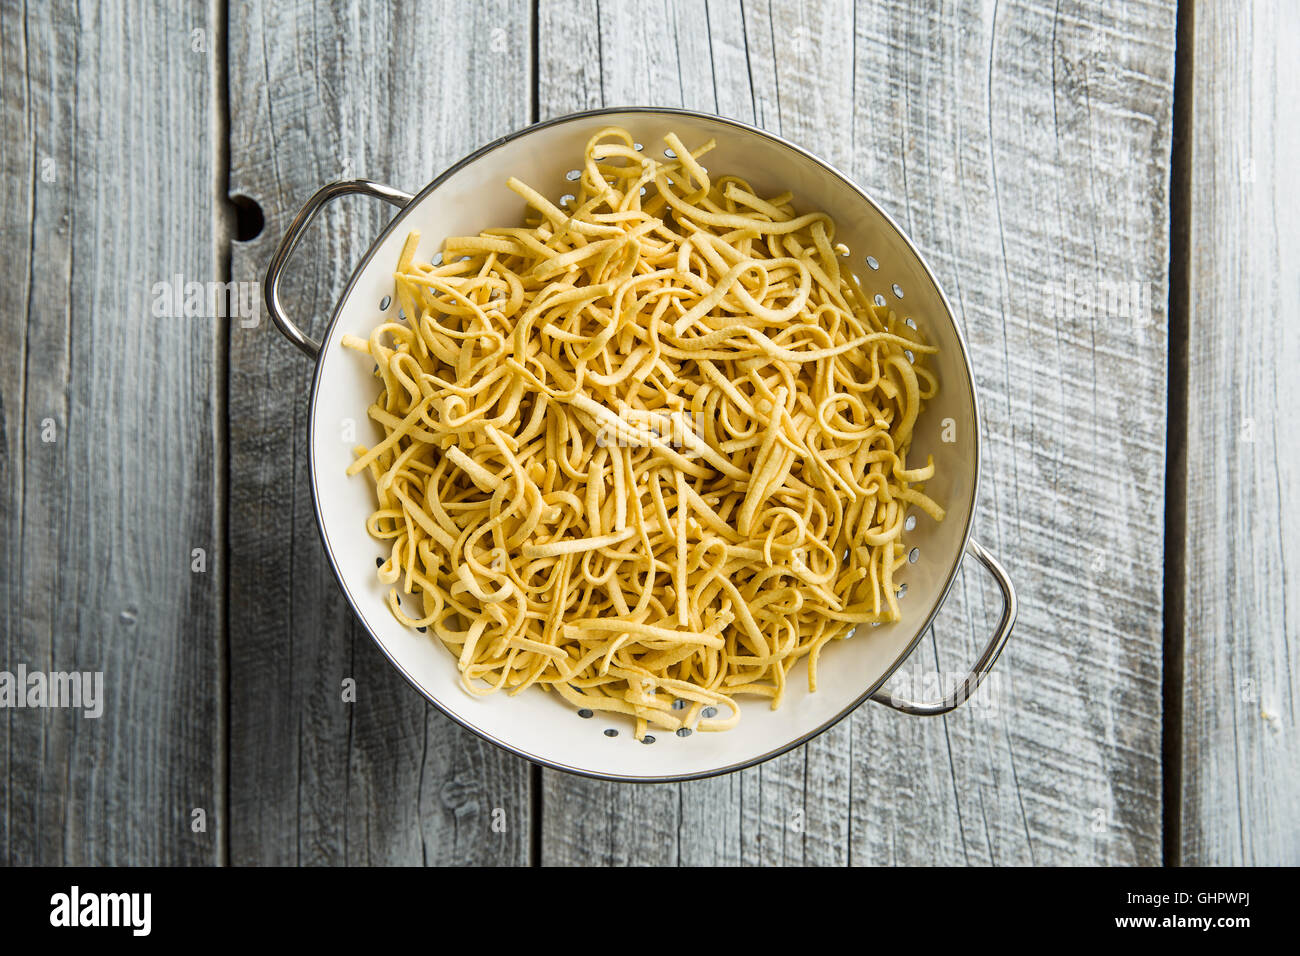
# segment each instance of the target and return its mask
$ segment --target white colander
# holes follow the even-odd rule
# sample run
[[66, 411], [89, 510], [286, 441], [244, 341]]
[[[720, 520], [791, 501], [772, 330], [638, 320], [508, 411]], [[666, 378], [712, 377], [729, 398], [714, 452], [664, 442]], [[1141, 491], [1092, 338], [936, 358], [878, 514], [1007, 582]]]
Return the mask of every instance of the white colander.
[[[308, 433], [312, 488], [318, 524], [332, 567], [352, 608], [391, 663], [432, 703], [461, 725], [512, 752], [550, 767], [602, 778], [632, 781], [682, 780], [735, 770], [778, 755], [828, 728], [868, 698], [914, 715], [945, 714], [967, 698], [995, 662], [1013, 627], [1016, 611], [1014, 591], [1004, 569], [970, 537], [980, 469], [980, 416], [967, 350], [949, 304], [924, 260], [895, 222], [846, 176], [802, 149], [772, 134], [716, 116], [663, 108], [619, 108], [570, 115], [534, 126], [491, 143], [450, 168], [415, 196], [361, 180], [331, 183], [317, 192], [293, 220], [268, 266], [265, 289], [268, 309], [283, 334], [315, 361]], [[734, 730], [718, 733], [655, 733], [653, 743], [639, 743], [622, 717], [578, 711], [558, 696], [535, 687], [517, 696], [472, 697], [461, 688], [455, 657], [432, 636], [400, 625], [385, 606], [386, 587], [376, 577], [376, 558], [387, 553], [365, 530], [375, 500], [368, 480], [346, 476], [353, 443], [340, 440], [340, 423], [356, 420], [362, 445], [379, 440], [365, 413], [377, 394], [371, 365], [339, 345], [344, 334], [366, 338], [377, 322], [395, 318], [392, 271], [409, 230], [420, 230], [419, 258], [433, 259], [445, 239], [523, 220], [525, 204], [504, 182], [514, 175], [556, 200], [573, 189], [565, 174], [579, 165], [588, 138], [609, 124], [625, 127], [647, 152], [660, 152], [670, 130], [691, 146], [715, 138], [718, 145], [705, 160], [711, 171], [741, 176], [765, 196], [791, 190], [798, 210], [826, 209], [836, 221], [836, 238], [853, 251], [848, 264], [877, 299], [912, 320], [939, 353], [927, 359], [941, 386], [917, 423], [913, 448], [918, 462], [933, 453], [937, 472], [926, 491], [948, 511], [941, 523], [914, 509], [915, 526], [907, 536], [911, 561], [897, 576], [906, 586], [901, 621], [860, 629], [852, 638], [828, 646], [821, 657], [818, 692], [808, 693], [805, 663], [792, 672], [784, 704], [773, 712], [764, 699], [742, 699], [742, 718]], [[330, 199], [358, 192], [402, 207], [356, 267], [320, 343], [308, 337], [284, 315], [277, 292], [282, 269], [312, 219]], [[942, 700], [918, 703], [877, 692], [932, 623], [968, 551], [994, 575], [1004, 597], [1004, 611], [994, 634], [964, 682]]]

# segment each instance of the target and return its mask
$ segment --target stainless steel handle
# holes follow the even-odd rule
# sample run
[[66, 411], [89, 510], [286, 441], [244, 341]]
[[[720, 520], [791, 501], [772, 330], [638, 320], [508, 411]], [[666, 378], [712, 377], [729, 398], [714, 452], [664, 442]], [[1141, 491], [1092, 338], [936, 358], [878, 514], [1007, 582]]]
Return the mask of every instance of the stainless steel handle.
[[952, 690], [946, 698], [936, 702], [917, 702], [880, 690], [871, 695], [872, 700], [908, 714], [922, 716], [938, 716], [952, 711], [971, 696], [991, 670], [1003, 649], [1014, 627], [1018, 610], [1014, 588], [1006, 571], [998, 561], [973, 539], [968, 542], [967, 551], [981, 561], [992, 575], [1002, 591], [1004, 606], [1002, 616], [989, 642], [964, 681]]
[[361, 194], [384, 200], [399, 207], [404, 207], [413, 199], [412, 195], [385, 185], [359, 179], [333, 182], [319, 189], [304, 205], [291, 222], [275, 251], [268, 267], [264, 284], [266, 305], [276, 326], [286, 338], [311, 358], [316, 360], [321, 347], [320, 342], [308, 336], [285, 315], [279, 299], [278, 290], [281, 274], [289, 258], [299, 243], [307, 227], [323, 207], [332, 200], [348, 194]]

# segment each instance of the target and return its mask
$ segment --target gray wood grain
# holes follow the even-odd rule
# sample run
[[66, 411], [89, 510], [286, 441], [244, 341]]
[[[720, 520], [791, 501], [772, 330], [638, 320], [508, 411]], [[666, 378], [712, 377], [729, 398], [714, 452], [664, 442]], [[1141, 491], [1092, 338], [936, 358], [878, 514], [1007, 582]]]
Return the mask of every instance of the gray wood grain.
[[[234, 863], [526, 863], [530, 846], [530, 767], [461, 730], [426, 704], [387, 662], [354, 620], [328, 569], [311, 507], [306, 458], [310, 364], [265, 320], [255, 329], [233, 328], [230, 341], [232, 774], [231, 855]], [[234, 278], [259, 282], [271, 252], [292, 216], [317, 187], [330, 180], [363, 176], [415, 191], [463, 154], [528, 122], [530, 109], [531, 10], [525, 2], [374, 5], [237, 2], [230, 9], [231, 190], [253, 197], [265, 213], [266, 229], [256, 240], [235, 245]], [[351, 271], [392, 211], [352, 199], [325, 212], [288, 268], [283, 300], [293, 316], [317, 332]], [[357, 703], [342, 704], [341, 681], [356, 680]], [[505, 833], [491, 829], [496, 808], [504, 809]]]
[[[5, 709], [0, 716], [0, 864], [218, 863], [225, 811], [221, 732], [221, 597], [217, 348], [220, 324], [210, 316], [158, 317], [151, 312], [156, 282], [213, 280], [218, 274], [214, 62], [208, 8], [162, 9], [151, 3], [83, 4], [73, 11], [50, 4], [5, 4], [0, 15], [0, 170], [0, 250], [8, 271], [0, 293], [0, 670], [103, 671], [103, 716], [88, 719], [81, 710]], [[206, 572], [191, 571], [194, 548], [206, 551]], [[190, 826], [195, 808], [207, 815], [203, 833]]]
[[[542, 116], [598, 105], [653, 103], [721, 112], [777, 131], [849, 170], [899, 219], [929, 258], [964, 321], [983, 403], [986, 459], [977, 535], [1005, 561], [1022, 595], [1021, 625], [1001, 663], [996, 713], [972, 707], [936, 721], [909, 718], [869, 705], [818, 741], [768, 764], [722, 779], [645, 790], [544, 773], [543, 860], [549, 863], [1152, 863], [1160, 861], [1161, 625], [1169, 151], [1175, 26], [1173, 4], [1014, 3], [938, 10], [905, 3], [632, 3], [542, 2], [538, 15]], [[997, 611], [995, 590], [971, 568], [908, 668], [912, 673], [961, 671], [987, 637]], [[1140, 314], [1121, 309], [1114, 295], [1136, 282]]]
[[1188, 410], [1185, 553], [1186, 569], [1182, 790], [1182, 862], [1189, 865], [1300, 864], [1300, 749], [1297, 745], [1297, 610], [1300, 606], [1300, 521], [1295, 506], [1300, 485], [1300, 452], [1288, 430], [1300, 405], [1300, 297], [1300, 200], [1292, 178], [1300, 143], [1294, 93], [1300, 86], [1300, 12], [1293, 3], [1260, 2], [1243, 4], [1203, 3], [1195, 5], [1188, 203], [1190, 207]]

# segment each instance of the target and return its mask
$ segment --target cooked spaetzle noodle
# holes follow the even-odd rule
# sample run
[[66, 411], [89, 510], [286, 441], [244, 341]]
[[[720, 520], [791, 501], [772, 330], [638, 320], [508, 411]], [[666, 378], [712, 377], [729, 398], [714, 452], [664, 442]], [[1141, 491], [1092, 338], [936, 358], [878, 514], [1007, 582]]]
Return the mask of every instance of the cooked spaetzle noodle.
[[346, 336], [343, 343], [373, 357], [383, 387], [369, 413], [385, 437], [358, 454], [348, 473], [369, 472], [378, 498], [368, 531], [390, 549], [378, 572], [398, 621], [431, 631], [457, 656], [465, 690], [479, 694], [541, 686], [581, 708], [629, 715], [641, 740], [650, 728], [724, 730], [738, 722], [737, 696], [756, 694], [780, 706], [792, 667], [806, 657], [813, 691], [822, 648], [862, 624], [897, 620], [894, 573], [906, 559], [904, 520], [910, 506], [940, 521], [944, 510], [921, 490], [935, 468], [906, 461], [917, 416], [938, 385], [922, 359], [935, 350], [890, 310], [872, 304], [843, 262], [831, 218], [823, 212], [796, 213], [790, 193], [764, 197], [733, 175], [713, 178], [700, 162], [714, 142], [691, 151], [670, 133], [668, 161], [646, 157], [626, 130], [608, 127], [588, 141], [574, 198], [563, 209], [517, 179], [507, 183], [532, 209], [530, 222], [445, 240], [439, 265], [416, 260], [418, 232], [407, 238], [393, 281], [404, 321], [380, 324], [367, 340]]

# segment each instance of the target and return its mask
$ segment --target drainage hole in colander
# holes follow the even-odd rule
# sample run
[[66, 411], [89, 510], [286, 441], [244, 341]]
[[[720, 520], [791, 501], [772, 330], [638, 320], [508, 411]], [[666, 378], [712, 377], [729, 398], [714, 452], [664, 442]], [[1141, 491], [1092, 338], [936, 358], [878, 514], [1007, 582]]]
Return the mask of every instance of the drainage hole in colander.
[[584, 708], [578, 710], [577, 713], [580, 718], [587, 719], [593, 717], [594, 715], [593, 711], [589, 709]]
[[905, 530], [912, 531], [916, 525], [916, 515], [908, 515], [904, 523]]
[[575, 201], [575, 196], [571, 194], [567, 194], [561, 197], [560, 202], [561, 206], [568, 206]]
[[906, 594], [909, 586], [905, 582], [900, 584], [896, 591], [896, 597], [901, 600]]
[[905, 319], [905, 324], [909, 327], [913, 329], [917, 329], [916, 323], [914, 319], [910, 317]]
[[604, 730], [604, 735], [611, 738], [617, 737], [619, 732], [613, 728], [608, 728]]
[[678, 158], [673, 150], [669, 148], [665, 148], [664, 153], [665, 157], [672, 159]]
[[904, 297], [903, 289], [896, 283], [892, 285], [892, 291], [895, 296], [900, 299]]
[[386, 311], [391, 303], [391, 297], [386, 295], [381, 299], [379, 307], [381, 311]]
[[434, 254], [431, 260], [431, 264], [435, 266], [439, 266], [443, 264], [443, 256], [441, 252]]
[[576, 169], [572, 169], [566, 172], [565, 177], [568, 181], [575, 181], [579, 179], [581, 175], [580, 171]]
[[678, 737], [686, 738], [692, 734], [692, 730], [686, 727], [682, 727], [675, 732]]
[[872, 256], [867, 256], [865, 261], [872, 270], [879, 270], [879, 264], [877, 260]]
[[874, 303], [878, 306], [886, 306], [886, 301], [883, 295], [877, 294], [874, 298]]
[[634, 143], [633, 146], [636, 151], [642, 151], [643, 147], [642, 143]]
[[705, 718], [714, 718], [717, 714], [717, 709], [711, 706], [703, 709], [701, 714]]
[[376, 567], [382, 567], [384, 562], [382, 557], [376, 557]]
[[673, 710], [680, 710], [685, 709], [686, 705], [686, 701], [683, 699], [674, 700], [671, 706]]
[[655, 737], [651, 735], [647, 735], [642, 739], [642, 743], [648, 745], [655, 743]]
[[916, 563], [919, 559], [920, 552], [918, 548], [913, 548], [909, 553], [908, 557], [909, 563]]
[[914, 355], [911, 350], [905, 349], [904, 352], [910, 364], [915, 362]]

